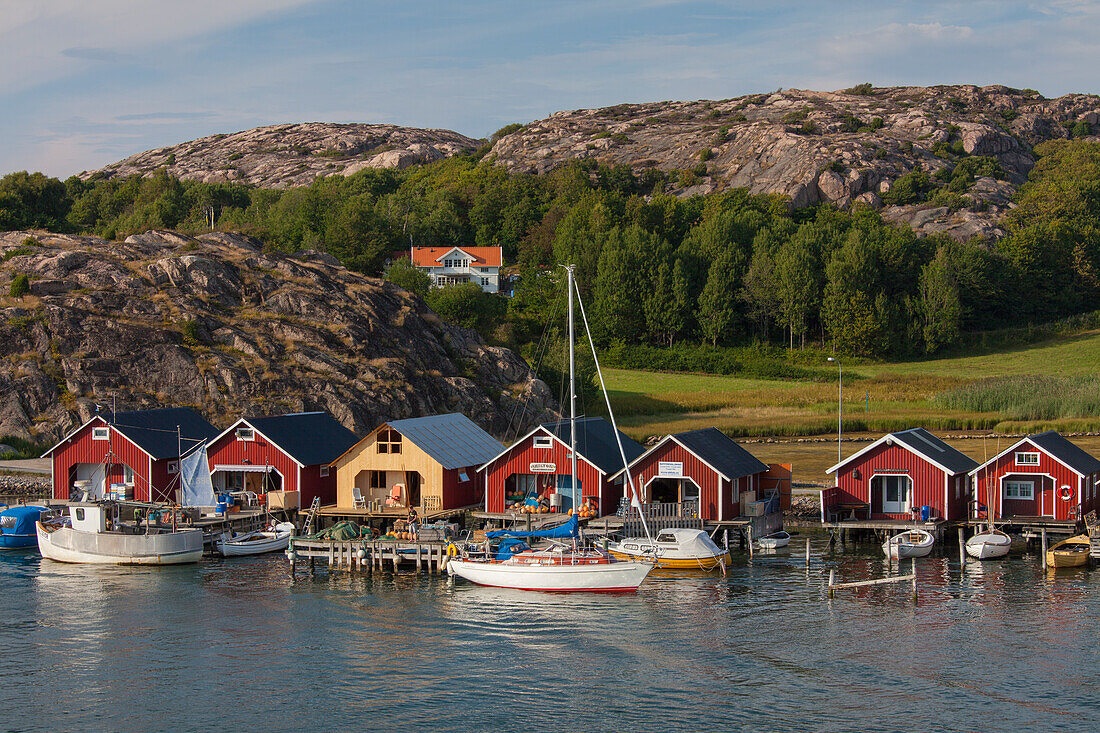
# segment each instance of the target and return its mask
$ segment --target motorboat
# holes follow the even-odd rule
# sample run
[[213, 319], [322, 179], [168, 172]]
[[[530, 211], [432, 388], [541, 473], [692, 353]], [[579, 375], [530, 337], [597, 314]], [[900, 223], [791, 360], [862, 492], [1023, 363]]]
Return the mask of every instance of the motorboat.
[[788, 546], [791, 538], [790, 534], [783, 530], [761, 537], [757, 542], [757, 546], [762, 549], [776, 549]]
[[642, 537], [629, 537], [608, 546], [608, 552], [617, 559], [656, 562], [656, 567], [662, 569], [696, 569], [709, 570], [729, 564], [731, 560], [729, 551], [718, 546], [703, 529], [672, 528], [659, 531], [654, 542]]
[[1008, 534], [996, 529], [978, 533], [965, 541], [965, 550], [968, 555], [979, 560], [1000, 558], [1006, 556], [1010, 549], [1012, 541]]
[[44, 506], [16, 506], [6, 508], [0, 512], [0, 550], [34, 547], [37, 542], [35, 524], [43, 518], [43, 514], [48, 511]]
[[934, 543], [934, 537], [927, 531], [913, 528], [891, 537], [883, 543], [882, 548], [888, 559], [904, 559], [920, 557], [925, 557], [931, 553]]
[[166, 565], [196, 562], [201, 559], [203, 548], [203, 530], [191, 528], [182, 529], [160, 528], [147, 524], [143, 526], [128, 524], [118, 521], [117, 512], [111, 517], [111, 509], [118, 506], [111, 502], [73, 504], [68, 507], [70, 526], [36, 521], [37, 544], [43, 557], [58, 562], [127, 565]]
[[255, 555], [278, 551], [286, 550], [296, 528], [294, 524], [289, 522], [274, 524], [271, 528], [224, 537], [215, 543], [216, 550], [225, 557]]
[[1088, 534], [1080, 534], [1061, 541], [1051, 547], [1047, 551], [1046, 560], [1048, 568], [1067, 568], [1084, 566], [1088, 562], [1091, 551], [1091, 542]]

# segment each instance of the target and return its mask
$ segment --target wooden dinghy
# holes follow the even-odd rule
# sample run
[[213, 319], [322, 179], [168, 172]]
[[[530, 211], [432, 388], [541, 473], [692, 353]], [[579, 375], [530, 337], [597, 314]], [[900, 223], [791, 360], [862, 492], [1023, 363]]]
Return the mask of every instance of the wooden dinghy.
[[756, 544], [762, 549], [776, 549], [788, 546], [791, 538], [791, 535], [785, 531], [778, 531], [760, 538]]
[[994, 559], [1006, 556], [1010, 549], [1012, 540], [1007, 534], [999, 530], [991, 530], [971, 536], [965, 543], [965, 550], [968, 555], [977, 559]]
[[220, 540], [216, 544], [216, 550], [225, 557], [255, 555], [286, 550], [296, 527], [291, 523], [285, 522], [276, 525], [271, 529], [255, 531]]
[[1066, 539], [1054, 545], [1047, 550], [1047, 568], [1067, 568], [1084, 566], [1089, 560], [1091, 549], [1090, 540], [1088, 534], [1081, 534]]
[[882, 548], [887, 557], [891, 559], [904, 559], [920, 557], [925, 557], [931, 553], [935, 539], [929, 532], [919, 529], [911, 529], [898, 534], [890, 538], [883, 543]]

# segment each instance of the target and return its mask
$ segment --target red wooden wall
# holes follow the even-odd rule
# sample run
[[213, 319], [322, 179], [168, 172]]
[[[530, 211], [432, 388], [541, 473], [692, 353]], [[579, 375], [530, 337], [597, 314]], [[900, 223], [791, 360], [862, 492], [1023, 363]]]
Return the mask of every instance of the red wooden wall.
[[[1034, 516], [1049, 516], [1059, 520], [1070, 520], [1079, 518], [1089, 511], [1097, 508], [1098, 502], [1092, 487], [1096, 478], [1095, 474], [1087, 476], [1084, 481], [1072, 470], [1027, 441], [1011, 451], [979, 469], [976, 475], [975, 496], [982, 505], [988, 505], [986, 480], [990, 481], [995, 517]], [[1035, 496], [1033, 500], [1005, 499], [1003, 495], [1003, 482], [1015, 478], [1034, 481]], [[1039, 452], [1039, 465], [1015, 465], [1016, 455], [1020, 452]], [[1067, 484], [1073, 492], [1069, 501], [1061, 499], [1059, 488]]]
[[[150, 501], [150, 457], [118, 431], [110, 429], [109, 440], [92, 440], [93, 428], [105, 426], [106, 422], [98, 418], [82, 428], [68, 440], [54, 450], [51, 456], [53, 475], [53, 499], [67, 501], [70, 497], [73, 476], [69, 473], [77, 463], [103, 463], [109, 452], [113, 453], [112, 460], [113, 464], [108, 471], [105, 488], [109, 490], [111, 483], [123, 483], [124, 470], [120, 464], [126, 464], [134, 471], [134, 500]], [[154, 498], [163, 488], [165, 483], [157, 483], [154, 477]]]
[[[300, 489], [298, 481], [298, 464], [289, 456], [273, 445], [258, 432], [254, 433], [255, 439], [251, 441], [238, 440], [234, 429], [226, 434], [209, 446], [207, 450], [210, 470], [214, 471], [215, 464], [228, 465], [243, 465], [247, 463], [257, 467], [271, 466], [282, 475], [283, 490], [296, 491]], [[308, 507], [313, 497], [318, 494], [320, 482], [319, 467], [306, 467], [302, 469], [303, 483], [309, 483], [307, 487], [302, 488], [300, 503], [302, 507]], [[330, 470], [330, 476], [323, 480], [331, 482], [331, 496], [327, 503], [333, 503], [335, 499], [335, 472]], [[314, 475], [307, 480], [308, 468], [314, 469]], [[327, 500], [322, 497], [322, 504]]]
[[[461, 469], [443, 469], [442, 504], [442, 509], [453, 509], [482, 503], [484, 499], [483, 494], [483, 476], [477, 472], [477, 466], [472, 466]], [[458, 476], [462, 472], [466, 473], [468, 480], [463, 483]]]
[[[505, 480], [512, 475], [533, 473], [529, 470], [530, 463], [555, 463], [556, 474], [539, 474], [554, 483], [556, 475], [569, 476], [571, 471], [568, 448], [555, 439], [551, 448], [533, 448], [533, 437], [548, 435], [539, 431], [515, 444], [493, 462], [486, 466], [479, 479], [487, 482], [487, 512], [505, 512]], [[618, 500], [622, 493], [621, 488], [612, 484], [594, 467], [582, 459], [582, 455], [578, 449], [577, 471], [583, 498], [597, 500], [600, 515], [612, 513], [618, 508]]]
[[642, 488], [658, 475], [659, 463], [663, 461], [681, 462], [683, 466], [682, 477], [692, 479], [700, 488], [700, 517], [705, 520], [719, 520], [719, 502], [724, 500], [726, 505], [723, 510], [722, 519], [731, 519], [738, 515], [729, 513], [732, 509], [732, 503], [729, 497], [728, 485], [724, 497], [721, 490], [723, 482], [718, 474], [681, 445], [669, 440], [631, 467], [631, 474], [642, 499], [647, 497]]
[[[912, 486], [909, 501], [910, 507], [930, 506], [934, 508], [936, 517], [944, 519], [957, 519], [962, 516], [952, 511], [950, 505], [945, 505], [944, 490], [945, 472], [921, 457], [900, 446], [883, 443], [842, 467], [837, 474], [837, 503], [863, 502], [871, 504], [871, 518], [911, 520], [911, 515], [893, 513], [887, 514], [882, 511], [881, 492], [877, 491], [871, 496], [870, 481], [874, 475], [901, 474], [910, 476]], [[858, 470], [861, 478], [856, 479], [853, 474]], [[954, 495], [952, 486], [950, 495], [953, 499]]]

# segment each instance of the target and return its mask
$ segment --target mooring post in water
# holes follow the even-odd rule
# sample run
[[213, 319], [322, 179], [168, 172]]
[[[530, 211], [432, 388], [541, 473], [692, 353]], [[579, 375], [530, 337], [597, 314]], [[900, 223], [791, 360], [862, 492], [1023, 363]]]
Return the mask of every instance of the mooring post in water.
[[752, 530], [752, 526], [750, 523], [747, 528], [747, 536], [749, 553], [751, 559], [753, 556], [753, 545]]
[[834, 585], [835, 569], [830, 569], [828, 585], [828, 597], [831, 598], [834, 596]]
[[959, 547], [960, 569], [963, 573], [965, 570], [965, 565], [966, 561], [965, 554], [965, 532], [964, 528], [960, 526], [958, 529], [958, 541]]
[[912, 598], [915, 605], [918, 597], [917, 588], [917, 584], [916, 569], [915, 558], [911, 558], [911, 563], [912, 587]]
[[1048, 568], [1047, 561], [1047, 533], [1045, 528], [1041, 528], [1041, 548], [1042, 568], [1045, 572]]
[[807, 568], [811, 567], [810, 566], [810, 540], [808, 537], [806, 540], [805, 559], [805, 563]]

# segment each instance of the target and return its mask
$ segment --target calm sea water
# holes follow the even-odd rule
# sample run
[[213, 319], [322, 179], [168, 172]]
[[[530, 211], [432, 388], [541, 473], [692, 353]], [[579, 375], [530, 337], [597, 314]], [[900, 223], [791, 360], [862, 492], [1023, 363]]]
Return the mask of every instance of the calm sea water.
[[914, 607], [907, 585], [880, 586], [827, 599], [823, 584], [831, 566], [846, 580], [880, 577], [887, 567], [871, 552], [816, 556], [808, 572], [796, 551], [739, 559], [729, 575], [653, 575], [636, 594], [621, 596], [532, 594], [482, 588], [437, 577], [384, 574], [381, 578], [323, 572], [291, 582], [283, 556], [207, 561], [195, 566], [158, 569], [95, 568], [51, 563], [31, 553], [0, 554], [0, 658], [2, 727], [17, 730], [242, 730], [553, 731], [796, 730], [999, 731], [1100, 730], [1100, 570], [1043, 574], [1033, 556], [970, 565], [961, 579], [956, 558], [933, 557], [918, 561], [921, 601]]

